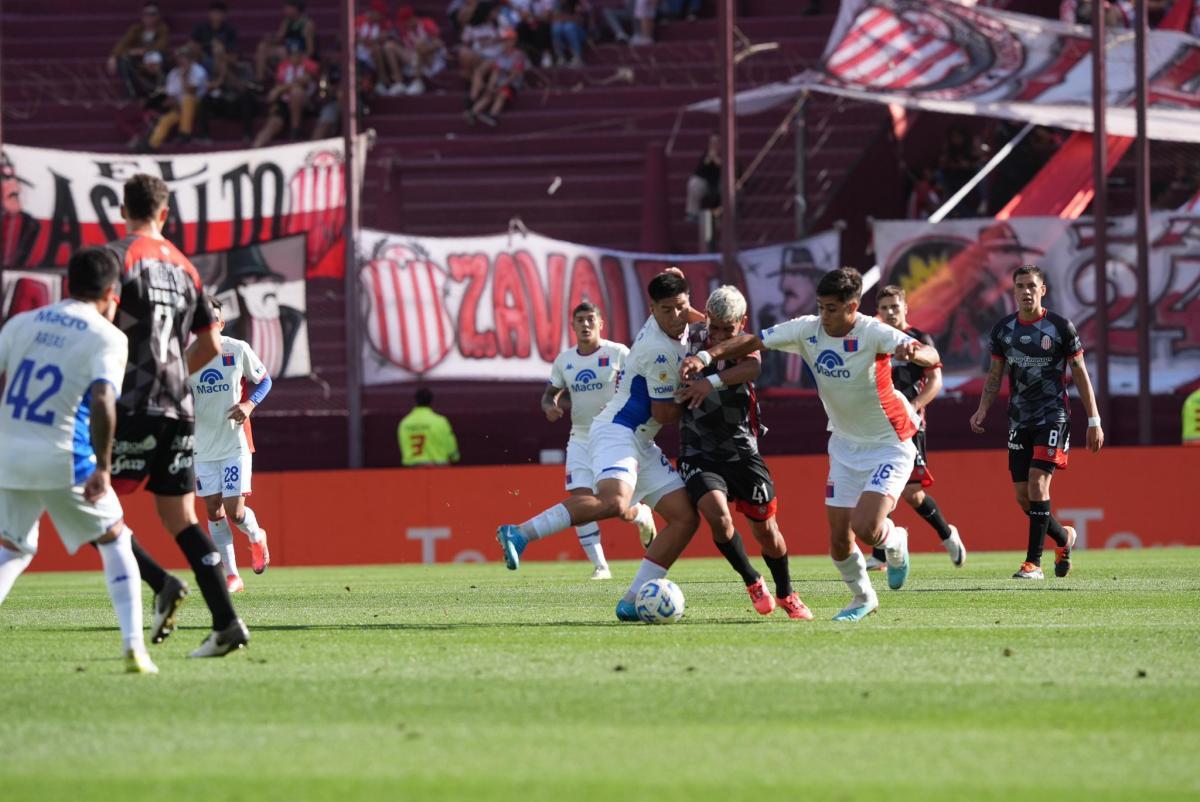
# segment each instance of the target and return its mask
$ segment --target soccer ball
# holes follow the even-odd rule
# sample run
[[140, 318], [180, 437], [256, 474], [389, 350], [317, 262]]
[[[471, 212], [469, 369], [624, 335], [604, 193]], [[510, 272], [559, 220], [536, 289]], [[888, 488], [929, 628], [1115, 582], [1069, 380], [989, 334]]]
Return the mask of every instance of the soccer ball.
[[635, 603], [636, 612], [642, 621], [649, 624], [671, 624], [683, 617], [685, 606], [684, 596], [678, 585], [666, 578], [650, 579], [643, 584], [636, 596]]

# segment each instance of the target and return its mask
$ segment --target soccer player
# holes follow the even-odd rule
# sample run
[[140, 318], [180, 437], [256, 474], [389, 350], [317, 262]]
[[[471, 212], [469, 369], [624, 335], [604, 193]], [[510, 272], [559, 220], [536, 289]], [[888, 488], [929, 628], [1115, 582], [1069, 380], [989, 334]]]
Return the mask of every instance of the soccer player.
[[[756, 351], [741, 359], [723, 363], [711, 362], [680, 396], [689, 406], [680, 424], [681, 448], [677, 467], [690, 498], [709, 525], [715, 545], [744, 582], [756, 611], [765, 616], [782, 606], [790, 619], [812, 620], [812, 613], [792, 588], [785, 541], [776, 521], [777, 499], [771, 475], [756, 446], [764, 428], [760, 425], [758, 401], [753, 383], [761, 371], [761, 357]], [[737, 288], [729, 285], [717, 288], [706, 301], [707, 323], [693, 325], [691, 340], [703, 349], [741, 334], [747, 320], [747, 301]], [[730, 511], [730, 500], [746, 518], [774, 580], [776, 594], [772, 597], [762, 576], [750, 563]]]
[[634, 600], [636, 593], [647, 580], [663, 577], [695, 533], [699, 521], [682, 482], [654, 440], [661, 426], [679, 421], [685, 408], [675, 399], [680, 385], [679, 367], [686, 353], [685, 336], [691, 311], [688, 284], [680, 273], [666, 272], [653, 277], [648, 286], [652, 314], [637, 335], [618, 380], [616, 393], [594, 420], [589, 431], [589, 458], [596, 485], [593, 494], [570, 495], [567, 499], [519, 525], [503, 525], [496, 531], [508, 569], [516, 570], [527, 543], [570, 527], [616, 517], [626, 518], [639, 500], [664, 517], [666, 524], [651, 543], [628, 591], [616, 605], [617, 619], [624, 621], [638, 621]]
[[[125, 183], [121, 211], [128, 235], [109, 245], [122, 263], [120, 307], [115, 323], [128, 336], [129, 356], [118, 412], [113, 483], [119, 492], [135, 490], [143, 481], [154, 496], [159, 518], [188, 560], [213, 619], [213, 629], [191, 657], [218, 657], [245, 646], [250, 634], [234, 610], [220, 566], [221, 558], [212, 540], [199, 525], [194, 504], [194, 402], [188, 378], [218, 354], [221, 344], [210, 306], [203, 299], [200, 278], [191, 262], [161, 235], [168, 213], [169, 189], [161, 178], [137, 173]], [[167, 573], [135, 543], [134, 552], [143, 578], [157, 594], [150, 640], [158, 643], [173, 631], [176, 613], [187, 591], [184, 584]], [[196, 335], [191, 347], [186, 345], [189, 335]]]
[[[577, 346], [563, 350], [554, 361], [549, 382], [541, 397], [541, 407], [549, 422], [562, 419], [564, 395], [571, 414], [571, 428], [566, 450], [566, 491], [574, 496], [594, 493], [593, 473], [588, 457], [588, 434], [592, 421], [614, 395], [617, 377], [624, 366], [629, 350], [626, 346], [601, 338], [604, 322], [597, 308], [585, 300], [572, 311], [572, 328], [576, 336]], [[598, 523], [590, 522], [575, 527], [579, 542], [593, 565], [592, 580], [607, 580], [612, 576], [604, 555]], [[648, 547], [656, 532], [652, 512], [644, 503], [632, 506], [643, 547]]]
[[879, 604], [854, 537], [886, 550], [888, 583], [893, 590], [902, 587], [909, 572], [907, 532], [888, 517], [912, 473], [916, 449], [912, 442], [920, 421], [905, 397], [892, 386], [890, 357], [931, 367], [940, 361], [935, 348], [922, 344], [897, 329], [858, 312], [862, 288], [861, 274], [849, 267], [826, 272], [816, 287], [820, 315], [804, 316], [770, 327], [758, 335], [740, 334], [687, 358], [682, 368], [685, 379], [697, 375], [713, 361], [742, 357], [756, 350], [775, 349], [801, 354], [813, 370], [832, 433], [828, 445], [830, 465], [826, 494], [832, 560], [853, 595], [850, 604], [833, 617], [838, 621], [858, 621], [875, 612]]
[[[947, 523], [934, 499], [925, 490], [935, 482], [927, 464], [926, 439], [926, 407], [938, 394], [942, 386], [941, 366], [926, 367], [904, 362], [892, 362], [892, 379], [894, 387], [901, 392], [920, 416], [920, 428], [913, 438], [916, 454], [914, 470], [903, 490], [903, 498], [936, 532], [955, 567], [963, 567], [967, 553], [956, 526]], [[930, 335], [910, 325], [907, 320], [907, 308], [905, 291], [897, 285], [886, 285], [877, 292], [877, 314], [880, 320], [929, 346], [935, 345]], [[882, 569], [887, 563], [882, 549], [876, 548], [867, 563], [868, 570]]]
[[1068, 366], [1088, 417], [1087, 448], [1095, 454], [1103, 447], [1104, 435], [1079, 336], [1072, 322], [1047, 310], [1042, 303], [1047, 291], [1043, 272], [1038, 266], [1022, 265], [1013, 272], [1013, 289], [1018, 311], [1003, 318], [992, 329], [990, 337], [992, 361], [978, 409], [969, 420], [974, 433], [983, 433], [987, 411], [997, 396], [1007, 366], [1010, 387], [1008, 449], [1010, 471], [1018, 503], [1029, 517], [1029, 534], [1026, 558], [1012, 578], [1035, 580], [1045, 579], [1040, 563], [1047, 533], [1056, 544], [1055, 576], [1066, 577], [1071, 571], [1071, 550], [1076, 540], [1075, 528], [1061, 525], [1051, 514], [1050, 485], [1055, 468], [1067, 468], [1070, 434], [1069, 404], [1063, 377]]
[[[266, 533], [259, 525], [253, 510], [245, 502], [251, 490], [253, 446], [247, 431], [250, 414], [266, 397], [272, 387], [272, 380], [265, 367], [248, 343], [222, 334], [219, 354], [190, 377], [195, 398], [196, 430], [195, 450], [196, 490], [206, 506], [210, 534], [221, 554], [229, 593], [244, 591], [244, 583], [237, 570], [234, 538], [229, 521], [250, 539], [252, 568], [256, 574], [263, 574], [270, 562]], [[219, 332], [225, 328], [221, 301], [207, 297]], [[247, 399], [242, 401], [244, 379], [256, 386]]]
[[112, 253], [102, 248], [85, 248], [72, 255], [68, 265], [68, 300], [13, 316], [0, 332], [0, 374], [6, 377], [0, 420], [0, 604], [37, 550], [40, 518], [47, 511], [68, 552], [73, 554], [85, 543], [95, 543], [100, 553], [108, 592], [119, 622], [126, 672], [157, 673], [144, 644], [140, 579], [121, 505], [111, 487], [111, 458], [118, 389], [123, 381], [128, 347], [125, 336], [112, 323], [119, 299], [120, 265]]

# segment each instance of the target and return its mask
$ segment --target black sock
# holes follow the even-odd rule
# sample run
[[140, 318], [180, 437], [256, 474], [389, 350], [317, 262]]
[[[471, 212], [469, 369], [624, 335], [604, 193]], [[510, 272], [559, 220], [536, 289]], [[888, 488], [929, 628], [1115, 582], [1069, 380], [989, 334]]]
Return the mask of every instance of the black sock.
[[1036, 501], [1030, 500], [1028, 514], [1029, 522], [1029, 539], [1028, 543], [1026, 561], [1040, 566], [1044, 545], [1044, 541], [1048, 530], [1050, 518], [1050, 500]]
[[715, 545], [733, 568], [742, 578], [746, 586], [752, 585], [760, 578], [760, 574], [750, 563], [744, 549], [743, 542], [739, 533], [735, 532], [729, 542], [722, 542], [714, 539]]
[[951, 535], [951, 531], [948, 524], [943, 517], [934, 499], [927, 494], [921, 505], [915, 508], [915, 511], [933, 527], [941, 540], [946, 541]]
[[764, 554], [763, 558], [769, 569], [776, 587], [776, 598], [785, 598], [793, 593], [787, 553], [778, 558], [770, 557]]
[[1049, 525], [1047, 533], [1054, 541], [1059, 548], [1065, 547], [1067, 543], [1067, 535], [1064, 527], [1051, 515], [1049, 521]]
[[131, 537], [131, 547], [143, 581], [157, 594], [162, 591], [168, 575], [164, 569], [142, 548], [136, 539]]
[[197, 524], [193, 524], [176, 535], [176, 540], [189, 562], [206, 603], [212, 613], [214, 630], [223, 630], [234, 621], [236, 617], [221, 568], [221, 564], [218, 551], [212, 540]]
[[879, 547], [872, 547], [872, 556], [877, 560], [881, 562], [886, 562], [886, 552], [883, 548]]

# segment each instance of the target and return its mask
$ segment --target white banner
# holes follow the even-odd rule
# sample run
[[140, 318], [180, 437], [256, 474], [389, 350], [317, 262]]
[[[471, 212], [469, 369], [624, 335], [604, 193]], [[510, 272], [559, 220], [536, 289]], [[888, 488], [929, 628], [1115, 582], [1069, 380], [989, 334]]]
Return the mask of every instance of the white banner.
[[0, 222], [0, 267], [17, 268], [64, 266], [71, 252], [81, 246], [103, 244], [124, 235], [120, 209], [123, 182], [140, 171], [164, 178], [170, 189], [170, 215], [164, 233], [188, 256], [229, 250], [302, 234], [306, 237], [304, 266], [309, 277], [343, 275], [342, 233], [345, 201], [343, 139], [330, 139], [258, 149], [209, 153], [158, 155], [105, 154], [5, 145], [3, 153], [3, 218]]
[[[365, 332], [363, 354], [366, 385], [426, 379], [546, 380], [556, 354], [573, 343], [569, 311], [585, 299], [599, 306], [605, 319], [604, 337], [627, 344], [648, 317], [644, 285], [667, 266], [678, 265], [689, 278], [693, 305], [701, 308], [709, 292], [721, 283], [719, 256], [644, 254], [606, 250], [546, 238], [533, 233], [465, 238], [431, 238], [364, 230], [360, 243], [360, 282]], [[815, 304], [815, 284], [822, 273], [839, 265], [839, 234], [828, 232], [801, 241], [742, 252], [735, 283], [748, 295], [752, 327], [759, 328], [811, 310]], [[786, 370], [764, 371], [763, 384], [788, 384]]]
[[[755, 114], [807, 91], [818, 91], [866, 101], [949, 113], [1003, 118], [1080, 131], [1092, 131], [1091, 30], [1042, 18], [965, 5], [947, 0], [843, 0], [819, 70], [809, 71], [785, 81], [738, 94], [737, 113]], [[1200, 41], [1181, 32], [1153, 30], [1147, 41], [1149, 88], [1148, 134], [1152, 139], [1200, 142]], [[1107, 54], [1108, 134], [1134, 137], [1134, 35], [1129, 29], [1111, 29]], [[696, 103], [690, 108], [716, 112], [717, 101]]]
[[[1088, 351], [1096, 348], [1094, 226], [1090, 219], [1064, 220], [1053, 216], [996, 221], [991, 219], [954, 219], [931, 225], [923, 221], [877, 221], [874, 225], [875, 248], [882, 271], [881, 284], [896, 284], [907, 290], [910, 322], [934, 337], [943, 358], [947, 388], [978, 389], [989, 360], [987, 337], [994, 323], [1016, 309], [1011, 290], [1013, 271], [1022, 264], [1035, 263], [1045, 271], [1049, 290], [1044, 305], [1074, 322]], [[1154, 393], [1165, 393], [1200, 377], [1200, 216], [1163, 211], [1152, 215], [1150, 228], [1151, 382]], [[1113, 394], [1136, 394], [1138, 359], [1136, 327], [1136, 219], [1124, 217], [1109, 219], [1108, 250], [1110, 384]]]

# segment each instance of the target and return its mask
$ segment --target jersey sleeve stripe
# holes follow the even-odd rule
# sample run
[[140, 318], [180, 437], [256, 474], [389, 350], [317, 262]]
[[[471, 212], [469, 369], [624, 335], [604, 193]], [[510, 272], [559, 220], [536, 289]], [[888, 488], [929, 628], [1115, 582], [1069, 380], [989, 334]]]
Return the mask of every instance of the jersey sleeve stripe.
[[910, 418], [905, 404], [900, 395], [895, 391], [892, 381], [890, 364], [891, 354], [877, 354], [875, 362], [875, 384], [879, 402], [884, 413], [900, 441], [910, 440], [917, 431], [917, 427]]

